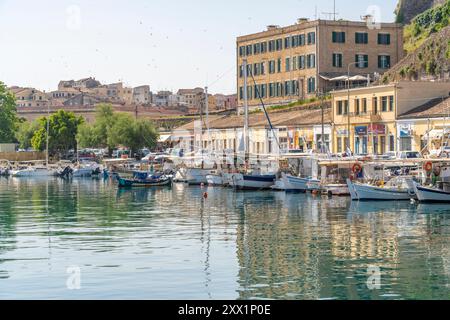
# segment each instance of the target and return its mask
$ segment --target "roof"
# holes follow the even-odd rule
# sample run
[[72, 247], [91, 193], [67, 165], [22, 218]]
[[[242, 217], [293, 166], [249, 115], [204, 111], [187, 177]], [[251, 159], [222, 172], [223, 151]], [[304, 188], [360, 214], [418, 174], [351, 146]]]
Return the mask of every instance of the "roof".
[[403, 114], [399, 116], [399, 119], [411, 119], [430, 118], [449, 117], [450, 113], [450, 97], [443, 97], [439, 98], [436, 98], [429, 101], [422, 105]]
[[[302, 109], [298, 109], [291, 111], [284, 111], [270, 112], [269, 117], [274, 127], [316, 125], [322, 123], [322, 113], [320, 108], [304, 108]], [[210, 116], [209, 125], [210, 129], [227, 129], [240, 128], [244, 126], [244, 116], [235, 114], [228, 116]], [[251, 114], [249, 116], [249, 123], [250, 127], [266, 127], [270, 126], [265, 115], [262, 111], [261, 113]], [[326, 107], [324, 111], [324, 121], [326, 124], [331, 123], [331, 107]], [[186, 130], [194, 130], [194, 122], [189, 123], [176, 129], [177, 131]], [[202, 127], [206, 129], [205, 122]]]

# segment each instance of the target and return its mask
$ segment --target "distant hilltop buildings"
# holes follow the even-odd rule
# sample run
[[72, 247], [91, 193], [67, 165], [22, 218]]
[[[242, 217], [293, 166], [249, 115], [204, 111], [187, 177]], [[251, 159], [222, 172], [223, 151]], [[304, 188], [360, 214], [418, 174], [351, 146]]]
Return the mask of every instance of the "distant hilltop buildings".
[[[169, 91], [160, 91], [156, 93], [152, 93], [149, 85], [144, 85], [132, 88], [124, 86], [121, 82], [109, 84], [104, 84], [92, 77], [76, 80], [60, 81], [56, 91], [46, 92], [33, 88], [26, 88], [14, 86], [9, 88], [16, 97], [18, 110], [30, 109], [43, 110], [50, 107], [53, 109], [58, 108], [85, 108], [94, 107], [101, 103], [109, 103], [117, 107], [129, 107], [134, 106], [174, 110], [174, 109], [183, 113], [198, 113], [204, 105], [205, 99], [205, 92], [203, 88], [187, 89], [181, 89], [176, 93]], [[212, 111], [235, 109], [237, 104], [237, 99], [236, 95], [226, 95], [220, 94], [212, 95], [208, 94], [209, 109]]]

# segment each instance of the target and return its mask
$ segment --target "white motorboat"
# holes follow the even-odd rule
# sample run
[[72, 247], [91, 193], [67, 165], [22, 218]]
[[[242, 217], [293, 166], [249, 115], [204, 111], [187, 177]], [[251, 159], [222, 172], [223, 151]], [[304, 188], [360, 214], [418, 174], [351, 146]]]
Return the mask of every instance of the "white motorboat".
[[223, 186], [232, 186], [233, 184], [233, 173], [222, 173]]
[[87, 164], [82, 164], [74, 168], [72, 174], [73, 177], [90, 177], [96, 172], [100, 173], [101, 172], [100, 167], [97, 163], [85, 163]]
[[270, 189], [274, 184], [276, 179], [275, 175], [248, 174], [247, 174], [233, 174], [233, 188], [241, 190], [259, 190]]
[[213, 170], [197, 168], [187, 168], [186, 171], [185, 178], [186, 176], [186, 181], [191, 185], [198, 185], [205, 184], [205, 185], [208, 183], [207, 178], [208, 175], [215, 174], [215, 171]]
[[24, 169], [13, 170], [9, 173], [14, 177], [48, 177], [55, 176], [56, 174], [56, 170], [49, 169], [45, 167], [28, 167]]
[[210, 174], [206, 176], [206, 178], [208, 185], [213, 186], [222, 186], [224, 181], [222, 175], [220, 174]]
[[272, 190], [277, 191], [286, 191], [286, 187], [284, 182], [283, 179], [278, 179], [274, 182], [276, 183], [271, 187]]
[[297, 177], [287, 174], [283, 173], [282, 176], [283, 181], [286, 189], [286, 191], [290, 191], [305, 192], [309, 190], [308, 185], [308, 183], [310, 179]]
[[348, 187], [352, 200], [369, 201], [367, 200], [388, 201], [394, 201], [409, 200], [415, 196], [415, 191], [402, 184], [396, 185], [392, 183], [390, 185], [382, 186], [374, 186], [374, 185], [352, 182], [348, 179], [347, 181]]
[[350, 195], [350, 192], [348, 187], [347, 184], [334, 184], [330, 183], [332, 184], [326, 184], [322, 186], [322, 192], [329, 195], [336, 196], [346, 196]]

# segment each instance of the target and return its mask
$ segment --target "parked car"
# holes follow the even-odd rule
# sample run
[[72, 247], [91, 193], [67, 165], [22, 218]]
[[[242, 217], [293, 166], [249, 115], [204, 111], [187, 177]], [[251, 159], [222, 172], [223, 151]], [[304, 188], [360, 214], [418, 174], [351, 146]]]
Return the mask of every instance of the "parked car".
[[400, 153], [399, 151], [398, 158], [401, 159], [418, 159], [422, 158], [422, 156], [420, 152], [414, 151], [401, 151]]

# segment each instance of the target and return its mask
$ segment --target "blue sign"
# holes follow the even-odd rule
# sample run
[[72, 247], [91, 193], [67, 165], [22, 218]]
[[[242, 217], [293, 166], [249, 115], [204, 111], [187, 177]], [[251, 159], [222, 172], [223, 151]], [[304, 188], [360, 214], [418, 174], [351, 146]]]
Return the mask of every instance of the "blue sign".
[[355, 131], [356, 135], [367, 135], [368, 129], [368, 127], [366, 126], [357, 126], [359, 127], [355, 127]]

